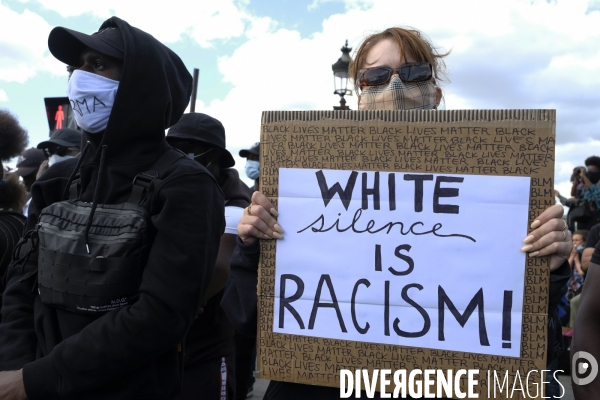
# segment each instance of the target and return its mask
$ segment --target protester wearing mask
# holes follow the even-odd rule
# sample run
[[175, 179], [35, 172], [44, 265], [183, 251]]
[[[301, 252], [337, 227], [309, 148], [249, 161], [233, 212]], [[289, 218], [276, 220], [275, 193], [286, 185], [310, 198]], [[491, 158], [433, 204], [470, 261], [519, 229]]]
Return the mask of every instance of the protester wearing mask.
[[247, 177], [255, 181], [254, 190], [259, 190], [260, 160], [260, 143], [256, 142], [250, 149], [243, 149], [239, 151], [239, 156], [247, 159], [245, 167], [245, 170]]
[[[151, 36], [115, 16], [104, 22], [97, 33], [89, 35], [59, 27], [52, 29], [49, 38], [49, 51], [60, 61], [77, 67], [68, 85], [68, 95], [72, 104], [81, 106], [81, 113], [74, 112], [77, 123], [84, 128], [86, 144], [80, 158], [55, 163], [33, 186], [33, 198], [27, 223], [27, 229], [37, 229], [39, 240], [27, 233], [17, 260], [9, 269], [0, 329], [0, 371], [0, 394], [0, 398], [23, 399], [171, 399], [180, 391], [180, 351], [185, 351], [184, 338], [196, 315], [211, 278], [224, 225], [223, 197], [214, 178], [204, 167], [168, 145], [163, 132], [179, 120], [189, 101], [192, 85], [191, 75], [179, 57]], [[69, 224], [73, 231], [53, 231], [37, 221], [58, 209], [64, 216], [52, 214], [52, 222]], [[132, 251], [133, 256], [113, 256], [117, 240], [121, 247]], [[43, 255], [68, 260], [74, 267], [64, 268], [65, 262], [50, 263]], [[122, 238], [116, 234], [103, 243], [99, 241], [118, 227], [118, 232], [132, 232]], [[89, 122], [85, 114], [97, 111], [102, 117]], [[112, 293], [126, 289], [128, 297], [114, 299]], [[45, 243], [39, 249], [40, 257], [31, 252], [44, 236]], [[107, 79], [117, 88], [105, 97]], [[58, 248], [55, 255], [46, 251], [47, 246]], [[117, 225], [124, 216], [132, 224]], [[78, 306], [92, 301], [106, 305]], [[54, 275], [46, 273], [53, 268], [58, 272]]]
[[42, 163], [47, 160], [43, 150], [35, 148], [29, 148], [20, 155], [17, 161], [17, 169], [13, 172], [22, 178], [23, 184], [28, 192], [31, 192], [31, 187], [36, 180], [36, 175]]
[[27, 191], [27, 201], [23, 208], [22, 212], [25, 217], [28, 215], [28, 210], [31, 199], [31, 187], [36, 180], [39, 169], [42, 163], [47, 160], [47, 159], [42, 150], [35, 148], [31, 148], [24, 151], [19, 157], [17, 163], [17, 169], [14, 174], [21, 176], [23, 184]]
[[[443, 60], [447, 53], [438, 53], [424, 34], [417, 31], [399, 28], [391, 28], [382, 32], [369, 36], [359, 48], [349, 69], [349, 78], [354, 79], [359, 95], [359, 108], [363, 110], [398, 109], [436, 109], [442, 98], [442, 91], [438, 84], [444, 76], [445, 65]], [[260, 250], [257, 239], [282, 239], [283, 230], [276, 220], [278, 213], [266, 196], [259, 192], [254, 192], [251, 204], [238, 225], [238, 245], [234, 253], [231, 266], [232, 277], [226, 289], [223, 305], [235, 327], [249, 333], [256, 332], [257, 272]], [[553, 205], [538, 216], [528, 237], [527, 244], [524, 249], [536, 256], [551, 255], [550, 268], [552, 272], [550, 294], [550, 315], [554, 329], [549, 330], [549, 360], [554, 359], [554, 339], [556, 335], [562, 337], [556, 310], [559, 299], [565, 294], [560, 293], [569, 277], [570, 269], [567, 260], [572, 244], [564, 222], [561, 218], [564, 211], [562, 205]], [[290, 400], [311, 398], [326, 399], [338, 399], [340, 393], [338, 388], [328, 388], [284, 382], [271, 381], [264, 398], [269, 400], [280, 399]]]
[[585, 278], [585, 273], [581, 266], [581, 255], [584, 249], [588, 234], [588, 231], [582, 230], [574, 232], [572, 236], [573, 246], [571, 253], [568, 260], [572, 270], [572, 276], [568, 283], [571, 292], [569, 293], [570, 297], [579, 294]]
[[571, 277], [567, 283], [568, 288], [567, 295], [570, 306], [569, 327], [574, 327], [579, 305], [581, 290], [582, 292], [586, 273], [582, 267], [581, 257], [585, 247], [588, 235], [588, 231], [582, 230], [580, 231], [575, 231], [572, 236], [573, 244], [573, 249], [569, 257], [569, 264], [571, 265], [572, 271]]
[[48, 159], [41, 164], [36, 176], [37, 180], [44, 173], [46, 172], [48, 168], [57, 163], [63, 161], [73, 158], [79, 155], [82, 141], [82, 133], [76, 130], [68, 128], [63, 128], [65, 129], [56, 130], [51, 133], [49, 140], [41, 142], [37, 145], [37, 148], [43, 150], [44, 154]]
[[186, 347], [182, 393], [177, 398], [178, 400], [207, 399], [235, 399], [238, 362], [234, 349], [234, 329], [220, 305], [224, 287], [229, 276], [229, 266], [236, 239], [236, 227], [245, 207], [249, 205], [252, 192], [240, 179], [237, 171], [233, 167], [236, 163], [226, 147], [225, 129], [220, 121], [208, 115], [200, 113], [189, 113], [183, 115], [179, 121], [169, 129], [166, 139], [169, 144], [185, 153], [208, 169], [217, 181], [224, 195], [226, 228], [225, 232], [221, 237], [218, 256], [213, 277], [203, 300], [202, 311], [192, 325], [186, 337]]

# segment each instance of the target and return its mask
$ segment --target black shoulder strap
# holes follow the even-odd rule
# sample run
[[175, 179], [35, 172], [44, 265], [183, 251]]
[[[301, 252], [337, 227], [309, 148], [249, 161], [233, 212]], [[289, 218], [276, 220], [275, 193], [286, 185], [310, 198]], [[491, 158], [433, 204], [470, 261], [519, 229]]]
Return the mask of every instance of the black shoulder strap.
[[160, 157], [148, 171], [140, 173], [134, 178], [132, 192], [127, 202], [140, 205], [144, 199], [148, 189], [153, 180], [159, 176], [175, 162], [179, 159], [187, 156], [184, 153], [174, 148], [170, 148]]
[[80, 194], [80, 186], [81, 188], [79, 174], [77, 174], [76, 178], [72, 181], [69, 190], [69, 199], [72, 200], [76, 200], [79, 198]]

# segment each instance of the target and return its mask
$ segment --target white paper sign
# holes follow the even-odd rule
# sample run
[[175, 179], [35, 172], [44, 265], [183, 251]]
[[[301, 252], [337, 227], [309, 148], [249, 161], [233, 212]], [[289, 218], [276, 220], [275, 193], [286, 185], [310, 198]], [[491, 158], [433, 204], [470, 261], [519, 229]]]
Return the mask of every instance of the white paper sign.
[[283, 240], [277, 241], [274, 313], [274, 332], [308, 336], [518, 357], [520, 352], [525, 256], [520, 250], [527, 235], [527, 224], [530, 177], [419, 174], [415, 173], [294, 169], [283, 169], [279, 169], [279, 222], [285, 231]]

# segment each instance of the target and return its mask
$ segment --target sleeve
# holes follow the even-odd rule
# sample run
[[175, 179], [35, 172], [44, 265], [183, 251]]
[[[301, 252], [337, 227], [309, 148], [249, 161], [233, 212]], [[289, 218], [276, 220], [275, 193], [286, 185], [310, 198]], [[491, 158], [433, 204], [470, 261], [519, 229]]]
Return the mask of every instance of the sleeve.
[[549, 305], [550, 313], [557, 308], [559, 302], [561, 298], [565, 295], [567, 290], [566, 283], [570, 279], [571, 275], [571, 269], [568, 260], [567, 260], [556, 270], [550, 273]]
[[238, 236], [237, 239], [237, 245], [232, 256], [230, 268], [230, 274], [221, 303], [222, 307], [235, 329], [242, 334], [249, 337], [255, 337], [257, 326], [257, 283], [258, 265], [260, 253], [259, 241], [258, 240], [251, 244], [244, 244]]
[[600, 186], [596, 184], [594, 184], [588, 188], [583, 195], [583, 198], [587, 201], [592, 204], [598, 209], [600, 208]]
[[599, 265], [600, 265], [600, 242], [598, 242], [595, 247], [595, 249], [592, 255], [591, 259], [591, 263], [593, 263]]
[[242, 216], [243, 216], [244, 208], [237, 207], [233, 206], [225, 206], [225, 216], [226, 224], [225, 233], [228, 234], [237, 235], [237, 225]]
[[[35, 360], [38, 340], [34, 328], [34, 303], [37, 296], [35, 285], [37, 274], [37, 252], [32, 247], [32, 239], [25, 240], [23, 237], [18, 245], [20, 249], [17, 257], [23, 259], [18, 263], [12, 262], [6, 270], [6, 288], [3, 294], [1, 311], [2, 315], [0, 327], [0, 371], [15, 370], [22, 368], [24, 364]], [[28, 217], [24, 231], [26, 236], [37, 225], [39, 211], [46, 207], [48, 200], [45, 195], [44, 187], [48, 185], [60, 185], [60, 179], [55, 177], [51, 173], [47, 173], [32, 186], [32, 200], [29, 208]], [[30, 256], [25, 255], [31, 251]]]
[[558, 316], [558, 305], [562, 297], [566, 294], [567, 288], [566, 284], [571, 275], [571, 269], [567, 259], [557, 270], [550, 272], [549, 304], [548, 309], [548, 332], [547, 355], [547, 366], [564, 351], [564, 345], [562, 335], [562, 328], [560, 320]]
[[595, 248], [598, 243], [599, 243], [600, 239], [599, 240], [600, 228], [600, 224], [597, 224], [590, 229], [588, 236], [586, 240], [586, 244], [585, 247], [588, 248]]
[[194, 319], [201, 299], [209, 284], [217, 254], [220, 238], [224, 230], [224, 201], [221, 193], [213, 179], [204, 173], [192, 172], [165, 179], [160, 185], [152, 198], [151, 213], [156, 235], [142, 276], [139, 300], [134, 304], [106, 314], [88, 325], [78, 333], [62, 341], [46, 356], [23, 366], [23, 377], [26, 391], [29, 398], [76, 398], [78, 393], [93, 390], [128, 374], [159, 358], [163, 354], [176, 348]]

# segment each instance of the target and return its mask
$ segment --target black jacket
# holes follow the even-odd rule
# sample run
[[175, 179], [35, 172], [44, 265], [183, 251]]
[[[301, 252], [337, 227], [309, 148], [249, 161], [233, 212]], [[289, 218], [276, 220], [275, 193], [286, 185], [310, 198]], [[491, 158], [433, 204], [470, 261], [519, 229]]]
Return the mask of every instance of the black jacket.
[[22, 214], [7, 210], [0, 209], [0, 309], [2, 305], [1, 297], [6, 284], [5, 275], [6, 270], [11, 260], [13, 250], [23, 233], [26, 219]]
[[[97, 317], [77, 314], [44, 305], [33, 288], [38, 261], [33, 256], [24, 267], [9, 266], [0, 331], [0, 370], [22, 369], [28, 399], [165, 399], [173, 397], [179, 390], [179, 357], [177, 348], [195, 317], [199, 303], [210, 281], [224, 225], [222, 194], [209, 172], [197, 162], [182, 157], [152, 183], [144, 206], [149, 212], [156, 233], [143, 274], [137, 302]], [[133, 178], [139, 173], [148, 170], [169, 147], [164, 139], [164, 131], [181, 117], [191, 94], [191, 76], [177, 55], [149, 35], [113, 16], [102, 25], [119, 27], [124, 39], [125, 53], [122, 76], [107, 128], [103, 133], [86, 134], [90, 148], [82, 161], [81, 172], [82, 201], [115, 204], [126, 201], [131, 192]], [[40, 210], [50, 204], [62, 200], [62, 193], [77, 161], [73, 159], [55, 164], [33, 186], [27, 229], [34, 229]], [[100, 147], [106, 145], [105, 166], [99, 183]]]

